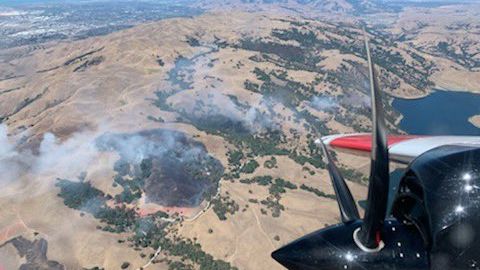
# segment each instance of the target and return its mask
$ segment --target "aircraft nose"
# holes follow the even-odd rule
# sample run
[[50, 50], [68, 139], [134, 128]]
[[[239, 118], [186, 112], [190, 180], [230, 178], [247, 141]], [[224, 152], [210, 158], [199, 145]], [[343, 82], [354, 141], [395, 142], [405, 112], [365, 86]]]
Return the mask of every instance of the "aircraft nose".
[[290, 253], [288, 248], [287, 247], [289, 246], [285, 246], [275, 251], [271, 254], [272, 258], [284, 266], [287, 266], [285, 265], [290, 259]]
[[[344, 248], [350, 246], [350, 244], [342, 242], [343, 239], [340, 239], [340, 243], [332, 243], [324, 240], [320, 233], [317, 233], [298, 240], [279, 249], [271, 254], [272, 258], [288, 269], [290, 270], [294, 270], [345, 269], [357, 269], [355, 260], [357, 254], [349, 252]], [[335, 244], [339, 244], [339, 246], [335, 246]]]
[[271, 254], [272, 258], [282, 265], [288, 269], [292, 270], [299, 269], [314, 269], [309, 267], [311, 263], [311, 250], [309, 250], [308, 245], [305, 245], [305, 241], [300, 240], [283, 247], [275, 251]]

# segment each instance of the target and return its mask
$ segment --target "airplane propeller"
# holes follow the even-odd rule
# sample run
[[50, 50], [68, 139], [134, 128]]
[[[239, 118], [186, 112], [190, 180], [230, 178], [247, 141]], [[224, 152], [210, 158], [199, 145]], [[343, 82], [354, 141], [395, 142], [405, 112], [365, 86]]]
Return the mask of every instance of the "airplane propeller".
[[[387, 139], [382, 101], [375, 68], [371, 57], [368, 39], [365, 34], [365, 45], [369, 70], [371, 98], [372, 121], [373, 131], [372, 133], [371, 160], [368, 195], [367, 199], [368, 203], [365, 214], [362, 226], [355, 231], [354, 238], [357, 245], [364, 251], [369, 252], [373, 252], [377, 251], [383, 247], [383, 243], [381, 237], [380, 229], [385, 219], [388, 201], [389, 181], [389, 161]], [[338, 169], [335, 165], [322, 139], [318, 140], [324, 153], [324, 158], [335, 192], [339, 206], [342, 222], [345, 223], [360, 219], [355, 202], [346, 183]]]
[[318, 144], [320, 144], [324, 154], [323, 159], [326, 164], [334, 189], [339, 207], [341, 218], [343, 223], [347, 223], [356, 220], [360, 219], [358, 211], [353, 197], [345, 181], [340, 172], [332, 160], [331, 156], [322, 140], [318, 140]]
[[369, 68], [371, 99], [372, 121], [373, 129], [372, 136], [371, 161], [368, 195], [367, 199], [368, 203], [364, 218], [364, 222], [361, 228], [355, 235], [355, 241], [364, 251], [373, 252], [382, 247], [380, 230], [385, 219], [388, 201], [389, 185], [389, 160], [386, 129], [381, 95], [374, 65], [371, 57], [369, 43], [365, 35], [365, 44]]
[[[389, 269], [390, 262], [403, 269], [420, 269], [428, 264], [427, 256], [420, 236], [410, 230], [393, 218], [385, 220], [388, 202], [389, 184], [389, 161], [386, 128], [381, 95], [376, 72], [371, 56], [368, 40], [365, 33], [365, 44], [369, 70], [372, 111], [372, 119], [373, 129], [372, 134], [371, 167], [369, 179], [367, 206], [363, 220], [359, 216], [357, 207], [350, 191], [344, 179], [332, 159], [325, 145], [321, 139], [317, 140], [324, 153], [324, 158], [336, 195], [340, 211], [342, 223], [334, 225], [307, 235], [283, 247], [272, 253], [273, 258], [289, 269]], [[417, 257], [399, 262], [396, 258], [404, 254], [399, 255], [393, 250], [398, 249], [400, 241], [412, 251], [416, 251]]]

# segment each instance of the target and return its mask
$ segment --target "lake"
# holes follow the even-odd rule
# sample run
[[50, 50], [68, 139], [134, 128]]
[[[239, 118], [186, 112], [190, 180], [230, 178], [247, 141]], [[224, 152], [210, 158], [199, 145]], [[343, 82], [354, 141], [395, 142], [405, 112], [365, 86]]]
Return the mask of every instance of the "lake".
[[405, 99], [395, 98], [392, 106], [405, 117], [400, 121], [400, 128], [410, 134], [429, 135], [475, 135], [480, 136], [480, 130], [467, 120], [474, 115], [480, 115], [480, 94], [477, 94], [465, 92], [436, 90], [426, 97], [418, 99]]

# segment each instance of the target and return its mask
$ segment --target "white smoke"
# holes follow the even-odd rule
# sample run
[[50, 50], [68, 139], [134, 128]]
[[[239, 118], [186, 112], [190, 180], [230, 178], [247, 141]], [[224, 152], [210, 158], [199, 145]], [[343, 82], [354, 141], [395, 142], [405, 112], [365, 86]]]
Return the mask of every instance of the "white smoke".
[[67, 140], [60, 143], [53, 133], [45, 133], [39, 148], [39, 154], [35, 156], [31, 171], [36, 175], [58, 175], [58, 177], [74, 177], [78, 175], [83, 171], [93, 162], [98, 154], [98, 149], [96, 149], [94, 141], [96, 134], [89, 132], [77, 133]]
[[180, 133], [172, 131], [163, 130], [160, 134], [155, 134], [155, 131], [147, 131], [143, 133], [131, 134], [118, 134], [106, 133], [101, 136], [95, 141], [96, 149], [114, 150], [120, 154], [123, 160], [129, 163], [139, 165], [145, 158], [152, 157], [160, 157], [172, 150], [178, 150], [179, 154], [176, 158], [181, 162], [188, 159], [194, 159], [200, 155], [206, 153], [206, 150], [197, 145], [188, 145], [188, 147], [184, 144], [186, 137], [180, 136]]
[[[199, 117], [204, 118], [212, 116], [221, 116], [229, 119], [242, 125], [252, 133], [261, 133], [272, 129], [276, 129], [277, 125], [274, 123], [273, 118], [268, 112], [273, 108], [272, 104], [263, 101], [259, 107], [251, 106], [250, 104], [239, 101], [235, 102], [229, 97], [223, 94], [216, 92], [209, 92], [205, 91], [202, 96], [197, 97], [201, 102], [202, 106], [199, 107], [200, 111], [193, 107], [194, 106], [182, 105], [176, 107], [184, 107], [190, 114], [199, 116]], [[191, 96], [182, 96], [179, 102], [182, 103], [182, 100], [190, 100]], [[262, 111], [261, 109], [266, 109], [266, 111]]]
[[[21, 187], [16, 185], [11, 187], [16, 193], [20, 192], [30, 184], [37, 183], [44, 187], [51, 187], [54, 180], [60, 178], [75, 180], [84, 172], [100, 168], [110, 170], [115, 161], [119, 158], [118, 154], [127, 162], [138, 165], [146, 158], [154, 156], [159, 157], [172, 150], [176, 153], [178, 162], [185, 162], [202, 160], [209, 152], [199, 143], [186, 143], [188, 138], [177, 132], [164, 130], [159, 133], [152, 131], [130, 134], [116, 134], [103, 132], [105, 128], [98, 131], [86, 131], [73, 134], [69, 139], [61, 141], [51, 133], [45, 133], [40, 143], [37, 154], [33, 154], [31, 150], [17, 150], [17, 144], [13, 139], [8, 137], [6, 125], [0, 125], [0, 186], [5, 186], [22, 182]], [[103, 164], [98, 164], [100, 155], [106, 152], [117, 154], [106, 156], [113, 159]], [[12, 195], [7, 192], [0, 194], [1, 197]]]
[[61, 142], [51, 133], [45, 133], [39, 147], [38, 154], [34, 154], [29, 150], [17, 150], [17, 142], [8, 137], [7, 127], [4, 125], [0, 125], [0, 185], [4, 185], [12, 183], [25, 176], [34, 179], [38, 177], [50, 176], [54, 179], [56, 177], [70, 177], [74, 178], [86, 169], [95, 159], [99, 152], [94, 145], [95, 133], [88, 132], [75, 134], [68, 140]]
[[319, 111], [330, 111], [334, 110], [339, 107], [338, 103], [331, 97], [322, 97], [314, 96], [310, 102], [310, 106], [316, 110]]
[[369, 95], [366, 94], [362, 92], [354, 91], [350, 91], [352, 92], [348, 92], [343, 96], [342, 101], [342, 103], [347, 104], [350, 106], [362, 108], [369, 107], [371, 101]]
[[261, 112], [257, 109], [253, 107], [250, 107], [247, 111], [244, 116], [244, 122], [245, 124], [251, 131], [255, 133], [267, 131], [265, 130], [269, 129], [275, 129], [279, 127], [273, 122], [272, 117], [266, 114]]
[[11, 182], [19, 176], [19, 172], [21, 167], [20, 161], [22, 156], [16, 151], [13, 143], [9, 141], [8, 134], [8, 128], [4, 125], [0, 125], [0, 186]]
[[14, 155], [14, 148], [10, 143], [8, 139], [8, 131], [6, 126], [4, 125], [0, 125], [0, 158], [3, 158], [11, 156], [13, 153]]

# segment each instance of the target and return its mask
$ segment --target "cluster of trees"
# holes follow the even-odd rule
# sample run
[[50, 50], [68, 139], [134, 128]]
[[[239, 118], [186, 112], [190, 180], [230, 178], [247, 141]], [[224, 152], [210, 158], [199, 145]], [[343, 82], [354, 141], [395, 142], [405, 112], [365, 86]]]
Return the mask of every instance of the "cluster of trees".
[[300, 189], [313, 193], [318, 196], [321, 197], [327, 198], [331, 199], [336, 200], [336, 196], [332, 194], [328, 194], [316, 188], [308, 186], [304, 184], [303, 183], [300, 187]]
[[276, 218], [280, 217], [281, 213], [281, 212], [285, 210], [285, 208], [280, 202], [280, 197], [268, 196], [264, 201], [263, 199], [260, 203], [269, 209], [270, 209], [271, 213], [272, 213], [272, 217]]
[[136, 212], [123, 206], [110, 207], [106, 205], [107, 200], [111, 199], [111, 196], [105, 194], [101, 191], [93, 187], [90, 182], [76, 182], [63, 179], [58, 179], [56, 185], [60, 190], [58, 196], [64, 200], [64, 204], [70, 208], [82, 211], [91, 214], [102, 222], [106, 224], [106, 226], [102, 228], [103, 230], [118, 233], [125, 232], [131, 229], [131, 226], [135, 223], [137, 216]]
[[[257, 67], [252, 71], [256, 76], [262, 83], [257, 87], [248, 80], [244, 82], [244, 86], [254, 87], [254, 92], [258, 92], [277, 101], [281, 101], [287, 108], [295, 108], [299, 105], [301, 101], [308, 100], [315, 94], [314, 88], [292, 80], [289, 80], [286, 73], [277, 71], [273, 71], [267, 72]], [[284, 82], [280, 84], [276, 83], [279, 80]], [[274, 76], [277, 80], [272, 80]]]
[[103, 56], [97, 56], [89, 60], [87, 60], [79, 66], [74, 69], [73, 72], [80, 72], [84, 71], [90, 67], [93, 66], [101, 64], [105, 59], [105, 57]]
[[247, 110], [251, 108], [248, 104], [243, 103], [239, 101], [237, 96], [231, 95], [227, 95], [228, 97], [238, 108], [247, 109]]
[[[113, 233], [130, 233], [128, 240], [138, 252], [143, 248], [149, 248], [157, 249], [161, 246], [164, 253], [172, 258], [168, 260], [170, 269], [182, 269], [227, 270], [232, 270], [236, 269], [223, 260], [216, 260], [209, 254], [203, 251], [200, 245], [182, 237], [169, 235], [169, 223], [164, 220], [169, 215], [161, 211], [145, 217], [141, 217], [132, 209], [126, 208], [124, 204], [116, 207], [109, 207], [106, 202], [113, 199], [110, 195], [105, 194], [86, 181], [77, 182], [64, 179], [58, 179], [56, 185], [60, 190], [58, 195], [64, 200], [65, 205], [71, 208], [92, 214], [97, 219], [104, 225], [96, 227]], [[153, 161], [147, 158], [142, 161], [138, 167], [128, 164], [122, 159], [115, 164], [116, 175], [115, 182], [125, 188], [129, 189], [140, 188], [142, 181], [152, 173]], [[221, 196], [213, 202], [214, 211], [221, 217], [225, 218], [228, 213], [232, 214], [239, 210], [239, 206], [232, 200]], [[127, 261], [120, 268], [127, 269], [130, 265]], [[201, 161], [199, 164], [204, 165]], [[99, 268], [92, 268], [98, 270]]]
[[160, 246], [165, 255], [171, 257], [171, 259], [166, 260], [169, 266], [169, 269], [189, 269], [212, 270], [236, 270], [236, 268], [231, 266], [230, 264], [222, 260], [217, 260], [213, 258], [213, 256], [203, 251], [201, 245], [189, 239], [185, 239], [180, 236], [169, 237], [167, 230], [168, 225], [157, 220], [151, 220], [146, 226], [144, 221], [142, 224], [142, 232], [134, 234], [129, 240], [137, 247], [143, 248], [150, 247], [157, 250]]
[[237, 145], [240, 149], [244, 148], [248, 149], [253, 156], [281, 155], [288, 155], [288, 150], [283, 148], [280, 146], [285, 140], [285, 136], [281, 131], [277, 130], [272, 130], [267, 133], [254, 135], [250, 134], [245, 136], [232, 138], [235, 145]]
[[133, 231], [136, 232], [128, 240], [137, 248], [145, 248], [149, 247], [156, 250], [160, 247], [166, 256], [171, 256], [165, 260], [169, 266], [169, 269], [196, 269], [213, 270], [217, 269], [228, 270], [232, 270], [236, 269], [226, 262], [222, 260], [216, 260], [209, 254], [203, 251], [201, 245], [189, 239], [185, 239], [180, 236], [169, 236], [169, 224], [161, 220], [158, 216], [153, 215], [149, 217], [139, 218]]
[[75, 209], [84, 209], [94, 211], [96, 210], [98, 204], [102, 205], [107, 200], [103, 192], [93, 187], [90, 182], [75, 182], [64, 179], [57, 179], [56, 186], [60, 188], [60, 193], [57, 195], [64, 199], [64, 204], [69, 207]]
[[241, 183], [246, 184], [250, 184], [255, 183], [262, 186], [270, 186], [269, 190], [271, 195], [275, 195], [283, 193], [285, 193], [287, 188], [292, 190], [297, 189], [297, 186], [291, 182], [282, 178], [275, 178], [275, 180], [272, 176], [268, 175], [264, 175], [266, 176], [257, 176], [252, 178], [242, 179], [240, 181]]
[[238, 150], [233, 150], [235, 151], [229, 151], [228, 154], [228, 159], [230, 166], [237, 167], [235, 168], [240, 168], [241, 166], [241, 162], [244, 157], [244, 155], [242, 151]]
[[267, 41], [259, 39], [246, 38], [241, 40], [237, 46], [239, 48], [252, 51], [269, 54], [273, 54], [289, 62], [294, 63], [303, 63], [307, 61], [306, 57], [307, 55], [306, 51], [302, 48], [298, 46], [283, 44], [277, 42], [271, 41]]
[[317, 168], [325, 168], [325, 164], [322, 159], [321, 155], [308, 156], [300, 154], [298, 154], [296, 150], [293, 150], [289, 155], [289, 157], [297, 163], [303, 166], [304, 165], [308, 162], [312, 165]]
[[156, 99], [154, 102], [154, 105], [163, 111], [174, 111], [174, 110], [167, 101], [167, 99], [175, 93], [174, 91], [158, 91], [155, 93], [157, 98]]
[[[236, 145], [238, 150], [229, 151], [228, 157], [230, 172], [229, 178], [239, 178], [241, 173], [253, 173], [259, 166], [258, 162], [252, 159], [248, 160], [244, 163], [247, 157], [282, 155], [287, 155], [291, 152], [287, 149], [280, 147], [285, 141], [285, 137], [281, 131], [275, 130], [263, 135], [257, 134], [256, 135], [250, 134], [243, 136], [237, 136], [228, 140]], [[244, 151], [247, 152], [245, 155]]]
[[272, 183], [269, 189], [269, 193], [272, 195], [276, 196], [278, 195], [286, 192], [286, 189], [294, 190], [297, 189], [297, 186], [291, 182], [283, 179], [281, 178], [276, 178]]
[[244, 88], [252, 92], [259, 93], [260, 91], [259, 92], [260, 85], [256, 83], [252, 82], [251, 81], [247, 79], [244, 83]]
[[392, 49], [383, 48], [382, 46], [375, 46], [375, 50], [372, 52], [375, 56], [375, 63], [383, 68], [388, 71], [399, 76], [406, 82], [410, 84], [419, 89], [423, 90], [433, 86], [433, 82], [428, 78], [433, 71], [427, 62], [420, 62], [419, 64], [422, 68], [416, 67], [407, 63], [405, 59], [399, 52]]
[[364, 176], [361, 172], [357, 171], [354, 169], [348, 168], [344, 166], [340, 166], [339, 169], [344, 178], [350, 181], [362, 184], [364, 184], [368, 183], [368, 178]]
[[272, 169], [277, 167], [277, 160], [273, 155], [270, 159], [265, 161], [263, 165], [264, 165], [265, 168]]
[[171, 90], [171, 92], [177, 92], [190, 89], [192, 86], [192, 82], [191, 75], [193, 72], [192, 66], [194, 65], [194, 58], [190, 59], [181, 55], [175, 59], [175, 67], [168, 72], [168, 79], [175, 88], [177, 90]]
[[[114, 169], [117, 174], [114, 178], [114, 182], [113, 185], [116, 186], [120, 185], [123, 189], [123, 191], [115, 196], [115, 201], [118, 203], [130, 203], [141, 198], [143, 193], [143, 189], [145, 184], [145, 179], [149, 177], [151, 173], [152, 165], [152, 160], [149, 158], [143, 160], [138, 168], [131, 164], [127, 161], [122, 158], [114, 163]], [[126, 177], [131, 177], [131, 179], [126, 179]]]
[[200, 41], [196, 38], [191, 36], [187, 36], [187, 40], [186, 41], [189, 45], [193, 47], [197, 47], [201, 46]]
[[[438, 53], [468, 68], [472, 69], [480, 67], [480, 60], [474, 56], [476, 55], [468, 53], [468, 46], [473, 44], [459, 44], [459, 50], [457, 50], [451, 45], [447, 42], [443, 41], [439, 41], [435, 49]], [[460, 53], [456, 52], [460, 51]]]
[[211, 200], [212, 209], [221, 221], [227, 220], [227, 214], [233, 215], [236, 213], [235, 212], [239, 211], [239, 205], [233, 200], [228, 197], [220, 195], [219, 195]]
[[150, 115], [146, 118], [149, 120], [159, 123], [164, 123], [165, 121], [162, 117], [158, 116], [159, 117], [154, 117]]
[[243, 173], [250, 174], [254, 172], [259, 166], [259, 163], [257, 161], [253, 160], [250, 160], [244, 164], [241, 169], [242, 174]]
[[[287, 189], [294, 190], [298, 188], [296, 185], [289, 181], [282, 178], [274, 178], [271, 176], [268, 175], [264, 176], [257, 176], [252, 178], [239, 180], [242, 184], [250, 184], [255, 183], [262, 186], [269, 186], [269, 196], [265, 199], [260, 202], [263, 205], [270, 209], [273, 217], [279, 217], [282, 211], [286, 208], [280, 203], [281, 195], [282, 194], [286, 193]], [[255, 203], [258, 201], [256, 200], [249, 202]], [[267, 212], [261, 211], [265, 214]]]
[[270, 41], [259, 39], [246, 38], [240, 41], [239, 45], [237, 47], [247, 50], [258, 52], [262, 54], [262, 58], [277, 65], [287, 69], [298, 70], [304, 70], [312, 72], [319, 72], [320, 68], [316, 64], [325, 58], [315, 53], [316, 50], [312, 50], [312, 42], [318, 41], [312, 31], [305, 34], [297, 30], [297, 28], [291, 28], [294, 30], [280, 30], [276, 29], [272, 31], [272, 36], [282, 40], [300, 40], [300, 46], [287, 44], [275, 41]]
[[[346, 41], [335, 36], [340, 36], [348, 38], [352, 40], [359, 40], [359, 33], [352, 28], [347, 26], [339, 26], [329, 25], [316, 27], [316, 30], [326, 34], [328, 38], [319, 40], [313, 30], [304, 31], [300, 31], [298, 27], [293, 25], [290, 29], [279, 29], [272, 31], [272, 36], [285, 41], [289, 41], [293, 40], [299, 43], [306, 52], [315, 52], [334, 49], [338, 50], [343, 54], [352, 54], [362, 58], [366, 58], [362, 42], [344, 42]], [[375, 58], [376, 64], [389, 71], [399, 76], [408, 83], [419, 89], [425, 89], [433, 85], [428, 76], [432, 73], [432, 64], [413, 52], [409, 52], [416, 61], [418, 61], [418, 66], [408, 64], [405, 59], [399, 52], [391, 48], [396, 48], [397, 46], [392, 37], [382, 32], [375, 32], [376, 39], [372, 39], [372, 47]], [[317, 65], [322, 59], [315, 55], [306, 58], [311, 62], [305, 62], [309, 67], [308, 71], [323, 72]], [[448, 44], [439, 44], [438, 49], [446, 54], [451, 56], [451, 50], [448, 49]]]
[[256, 176], [256, 177], [248, 179], [241, 179], [240, 182], [244, 184], [248, 184], [257, 183], [258, 185], [265, 186], [272, 184], [273, 178], [272, 176]]
[[170, 255], [175, 256], [182, 258], [182, 260], [189, 261], [198, 266], [194, 269], [207, 270], [236, 270], [236, 267], [232, 267], [229, 263], [222, 260], [217, 260], [213, 258], [213, 256], [203, 251], [201, 245], [198, 243], [193, 243], [192, 241], [180, 239], [174, 242], [167, 238], [164, 238], [164, 240], [161, 244], [162, 248], [165, 248]]

